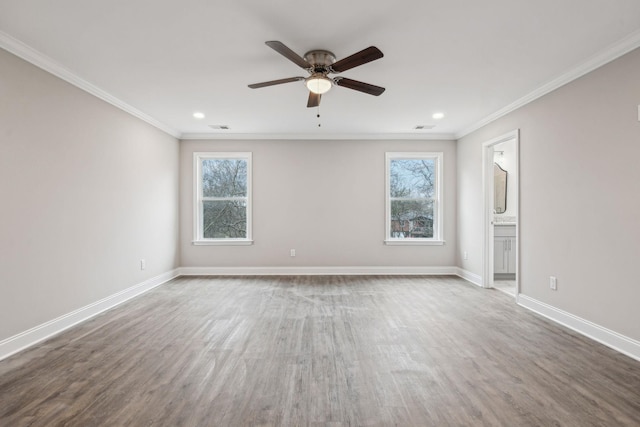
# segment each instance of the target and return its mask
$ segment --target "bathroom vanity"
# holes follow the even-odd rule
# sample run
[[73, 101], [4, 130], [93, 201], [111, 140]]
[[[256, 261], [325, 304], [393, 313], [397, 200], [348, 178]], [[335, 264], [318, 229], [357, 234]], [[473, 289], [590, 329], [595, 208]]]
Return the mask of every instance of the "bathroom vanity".
[[516, 271], [516, 225], [513, 223], [494, 223], [494, 278], [500, 280], [514, 280]]

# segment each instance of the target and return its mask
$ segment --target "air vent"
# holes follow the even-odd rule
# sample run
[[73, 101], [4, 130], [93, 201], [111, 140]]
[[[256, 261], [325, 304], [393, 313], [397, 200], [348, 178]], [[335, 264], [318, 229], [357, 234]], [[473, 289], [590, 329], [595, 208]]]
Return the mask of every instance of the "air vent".
[[229, 130], [229, 126], [227, 125], [209, 125], [210, 128], [218, 130]]
[[414, 130], [427, 130], [432, 129], [436, 126], [432, 124], [427, 124], [429, 125], [419, 125], [415, 126]]

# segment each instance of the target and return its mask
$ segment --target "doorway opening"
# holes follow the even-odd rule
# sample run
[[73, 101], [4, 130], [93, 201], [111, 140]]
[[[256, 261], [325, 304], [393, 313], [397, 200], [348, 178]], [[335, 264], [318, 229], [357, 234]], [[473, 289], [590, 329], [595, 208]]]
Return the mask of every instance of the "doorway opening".
[[519, 208], [519, 131], [515, 130], [506, 134], [483, 143], [483, 191], [484, 195], [483, 218], [484, 237], [483, 266], [483, 287], [488, 288], [494, 288], [507, 293], [516, 298], [520, 291], [518, 274], [519, 266], [519, 249], [520, 245], [518, 212]]

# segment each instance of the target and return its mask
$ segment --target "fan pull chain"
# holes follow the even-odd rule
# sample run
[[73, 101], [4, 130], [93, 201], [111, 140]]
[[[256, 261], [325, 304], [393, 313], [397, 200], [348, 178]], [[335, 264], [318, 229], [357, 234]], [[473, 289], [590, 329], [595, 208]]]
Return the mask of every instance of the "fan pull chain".
[[[320, 116], [320, 108], [318, 104], [317, 109], [317, 117], [319, 120]], [[322, 127], [321, 126], [320, 120], [317, 121], [319, 121], [318, 123], [318, 127]]]

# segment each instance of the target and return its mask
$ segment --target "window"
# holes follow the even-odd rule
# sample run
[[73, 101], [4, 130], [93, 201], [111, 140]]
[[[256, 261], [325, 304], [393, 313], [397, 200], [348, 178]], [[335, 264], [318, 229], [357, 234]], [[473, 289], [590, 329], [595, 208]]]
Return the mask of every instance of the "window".
[[195, 209], [194, 244], [251, 244], [251, 153], [194, 153], [195, 189]]
[[442, 205], [441, 201], [442, 189], [442, 153], [386, 153], [386, 229], [385, 244], [407, 244], [440, 245], [444, 243], [442, 236]]

